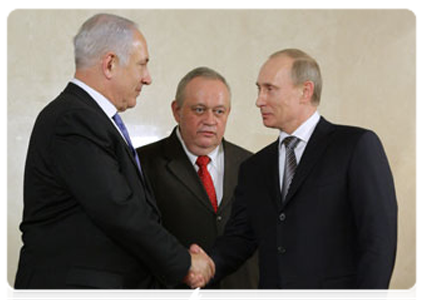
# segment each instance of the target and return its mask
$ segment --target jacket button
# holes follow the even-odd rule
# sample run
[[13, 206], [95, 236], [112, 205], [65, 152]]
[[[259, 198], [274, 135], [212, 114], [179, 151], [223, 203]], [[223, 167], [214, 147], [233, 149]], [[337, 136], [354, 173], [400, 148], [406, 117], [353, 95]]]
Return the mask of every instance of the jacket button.
[[283, 254], [286, 253], [286, 249], [284, 247], [280, 246], [278, 246], [277, 250], [279, 254]]
[[280, 221], [283, 222], [286, 220], [286, 216], [285, 213], [281, 213], [279, 216]]
[[222, 215], [221, 217], [220, 215], [216, 217], [216, 219], [218, 222], [222, 221]]

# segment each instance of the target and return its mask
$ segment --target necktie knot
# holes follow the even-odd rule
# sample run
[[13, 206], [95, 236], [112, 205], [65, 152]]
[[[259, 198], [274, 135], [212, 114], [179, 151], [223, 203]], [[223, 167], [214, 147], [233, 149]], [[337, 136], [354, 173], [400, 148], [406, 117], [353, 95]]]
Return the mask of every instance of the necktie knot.
[[196, 163], [200, 168], [203, 167], [207, 166], [210, 161], [211, 161], [210, 157], [206, 156], [198, 156], [197, 161], [196, 159]]
[[112, 117], [115, 122], [118, 126], [119, 128], [124, 127], [125, 127], [121, 118], [117, 112], [113, 117]]
[[293, 136], [287, 136], [283, 141], [283, 145], [284, 143], [285, 147], [291, 150], [294, 150], [298, 144], [300, 140], [297, 138]]

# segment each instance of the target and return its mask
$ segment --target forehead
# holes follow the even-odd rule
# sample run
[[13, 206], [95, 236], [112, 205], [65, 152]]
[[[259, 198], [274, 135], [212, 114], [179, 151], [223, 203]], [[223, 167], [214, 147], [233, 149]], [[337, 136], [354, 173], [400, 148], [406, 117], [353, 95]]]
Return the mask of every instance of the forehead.
[[195, 77], [186, 85], [185, 90], [185, 97], [190, 98], [197, 97], [195, 98], [209, 97], [213, 97], [220, 96], [224, 98], [229, 98], [229, 92], [225, 84], [221, 81], [217, 79], [213, 79], [204, 77]]
[[271, 58], [263, 65], [260, 71], [257, 82], [258, 84], [262, 84], [271, 83], [280, 79], [286, 79], [290, 77], [290, 71], [293, 63], [293, 59], [287, 56], [283, 55], [277, 57]]
[[138, 55], [142, 57], [140, 58], [147, 59], [148, 61], [149, 56], [147, 44], [145, 39], [141, 32], [137, 30], [134, 30], [133, 47], [135, 51], [134, 52], [135, 55]]

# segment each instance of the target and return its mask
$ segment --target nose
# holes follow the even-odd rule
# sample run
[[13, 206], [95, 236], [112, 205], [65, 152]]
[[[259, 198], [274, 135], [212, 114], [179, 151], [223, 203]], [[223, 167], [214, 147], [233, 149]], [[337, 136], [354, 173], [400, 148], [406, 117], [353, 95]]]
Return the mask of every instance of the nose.
[[152, 83], [152, 79], [148, 69], [146, 68], [141, 80], [144, 85], [150, 85]]
[[259, 91], [258, 94], [255, 105], [260, 108], [261, 107], [265, 105], [265, 96], [263, 91]]
[[212, 109], [207, 109], [203, 116], [204, 116], [203, 122], [207, 125], [215, 125], [216, 123], [216, 118]]

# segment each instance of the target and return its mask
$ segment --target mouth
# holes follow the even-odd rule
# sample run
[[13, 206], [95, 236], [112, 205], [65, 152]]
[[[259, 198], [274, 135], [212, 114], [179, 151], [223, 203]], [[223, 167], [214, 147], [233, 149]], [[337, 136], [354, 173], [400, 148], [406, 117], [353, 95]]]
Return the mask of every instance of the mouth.
[[202, 131], [198, 131], [198, 135], [199, 134], [206, 137], [213, 137], [217, 134], [213, 131], [210, 131], [204, 130]]

